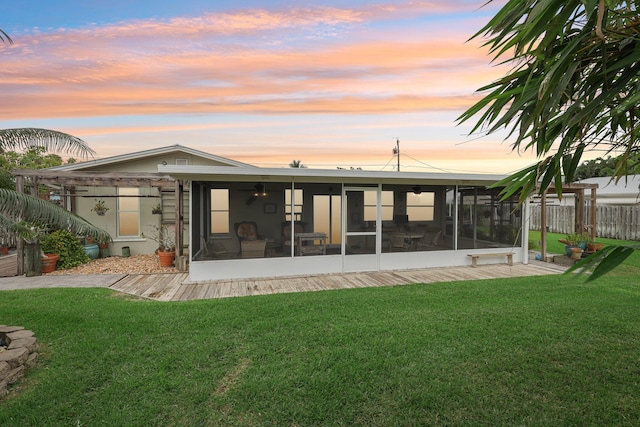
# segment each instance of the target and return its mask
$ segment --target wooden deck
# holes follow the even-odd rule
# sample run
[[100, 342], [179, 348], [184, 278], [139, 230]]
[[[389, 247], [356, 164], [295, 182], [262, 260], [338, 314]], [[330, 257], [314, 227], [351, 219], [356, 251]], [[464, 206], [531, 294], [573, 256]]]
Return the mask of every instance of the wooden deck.
[[112, 284], [109, 288], [125, 293], [145, 298], [161, 301], [179, 301], [265, 295], [279, 293], [302, 292], [402, 285], [416, 283], [430, 283], [452, 281], [561, 274], [566, 268], [552, 264], [540, 262], [533, 262], [527, 265], [519, 264], [512, 266], [503, 264], [493, 265], [483, 265], [476, 268], [466, 267], [424, 269], [308, 276], [246, 280], [217, 281], [202, 283], [187, 283], [188, 273], [129, 275]]
[[0, 277], [11, 277], [16, 275], [17, 271], [17, 255], [14, 253], [4, 256], [0, 256]]

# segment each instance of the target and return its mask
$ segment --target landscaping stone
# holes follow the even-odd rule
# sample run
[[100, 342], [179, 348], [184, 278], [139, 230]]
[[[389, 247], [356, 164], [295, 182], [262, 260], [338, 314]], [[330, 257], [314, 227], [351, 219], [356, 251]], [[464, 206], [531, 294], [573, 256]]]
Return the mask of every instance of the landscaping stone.
[[16, 331], [25, 329], [23, 328], [25, 327], [17, 326], [12, 326], [0, 325], [0, 333], [10, 333]]
[[8, 393], [8, 386], [15, 383], [24, 376], [25, 369], [34, 366], [38, 360], [37, 345], [37, 341], [32, 331], [26, 330], [20, 326], [14, 326], [0, 325], [0, 341], [6, 344], [0, 350], [0, 398]]
[[6, 341], [10, 344], [13, 340], [31, 337], [34, 335], [32, 331], [26, 330], [18, 330], [20, 331], [11, 332], [6, 334], [5, 337], [5, 341]]
[[29, 337], [21, 338], [11, 340], [7, 349], [14, 349], [22, 347], [26, 348], [30, 352], [34, 352], [36, 349], [37, 342], [34, 336]]
[[0, 354], [0, 362], [7, 362], [10, 366], [13, 369], [24, 364], [30, 354], [26, 348], [19, 348], [8, 350]]

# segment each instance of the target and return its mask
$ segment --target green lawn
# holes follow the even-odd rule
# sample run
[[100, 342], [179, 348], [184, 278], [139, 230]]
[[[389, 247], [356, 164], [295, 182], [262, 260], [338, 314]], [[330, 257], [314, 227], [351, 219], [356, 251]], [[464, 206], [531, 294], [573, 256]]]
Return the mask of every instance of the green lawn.
[[48, 289], [0, 292], [0, 323], [21, 325], [34, 331], [41, 346], [41, 361], [0, 404], [0, 426], [196, 425], [227, 426], [550, 425], [639, 425], [640, 413], [640, 268], [630, 265], [628, 274], [619, 274], [588, 283], [564, 275], [305, 293], [177, 303], [165, 303], [132, 299], [104, 289]]
[[[547, 254], [564, 254], [565, 244], [559, 242], [559, 239], [565, 238], [566, 234], [551, 233], [547, 233]], [[638, 268], [640, 271], [640, 250], [637, 251], [627, 259], [623, 265], [621, 265], [613, 275], [627, 275], [631, 274], [635, 271], [634, 268]], [[530, 230], [529, 233], [529, 249], [534, 250], [540, 250], [539, 244], [541, 236], [540, 231]], [[615, 240], [613, 239], [597, 238], [596, 241], [608, 245], [640, 245], [640, 242], [635, 241]]]

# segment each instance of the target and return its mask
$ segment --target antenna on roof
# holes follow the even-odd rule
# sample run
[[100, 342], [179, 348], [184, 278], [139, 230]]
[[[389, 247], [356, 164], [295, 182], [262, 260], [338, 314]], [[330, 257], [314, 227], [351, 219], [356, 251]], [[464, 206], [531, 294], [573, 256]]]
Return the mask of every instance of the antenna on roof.
[[393, 149], [393, 154], [396, 155], [397, 155], [397, 171], [400, 171], [400, 153], [399, 142], [399, 138], [396, 137], [396, 145]]

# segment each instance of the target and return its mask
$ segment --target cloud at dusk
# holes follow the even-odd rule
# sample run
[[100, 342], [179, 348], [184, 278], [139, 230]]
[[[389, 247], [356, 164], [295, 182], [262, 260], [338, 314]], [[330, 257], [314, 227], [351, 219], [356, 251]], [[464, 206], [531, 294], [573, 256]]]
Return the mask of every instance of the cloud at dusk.
[[[455, 118], [479, 98], [474, 90], [501, 76], [505, 70], [490, 64], [491, 58], [478, 41], [466, 42], [489, 18], [493, 9], [480, 8], [482, 2], [394, 1], [385, 3], [358, 2], [352, 7], [337, 7], [330, 3], [302, 7], [281, 5], [275, 9], [262, 2], [241, 9], [207, 10], [199, 14], [125, 19], [110, 23], [94, 24], [88, 15], [85, 25], [57, 26], [54, 19], [45, 29], [38, 27], [11, 35], [16, 43], [0, 45], [3, 127], [48, 127], [74, 134], [86, 140], [103, 157], [162, 145], [181, 144], [249, 163], [287, 164], [294, 155], [309, 164], [343, 163], [341, 157], [352, 163], [383, 164], [387, 161], [386, 147], [362, 155], [362, 144], [401, 138], [417, 156], [429, 154], [431, 164], [469, 156], [470, 161], [488, 156], [503, 161], [509, 145], [500, 141], [482, 144], [464, 143], [468, 128], [456, 127]], [[332, 140], [342, 151], [326, 149], [332, 145], [322, 140]], [[431, 124], [435, 115], [444, 126]], [[256, 153], [254, 158], [247, 158], [247, 152]]]

